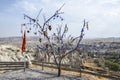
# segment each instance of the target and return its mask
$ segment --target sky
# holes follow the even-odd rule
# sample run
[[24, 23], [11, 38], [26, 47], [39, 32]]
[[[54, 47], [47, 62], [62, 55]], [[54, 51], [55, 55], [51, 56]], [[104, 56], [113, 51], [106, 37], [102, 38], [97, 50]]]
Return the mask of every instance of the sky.
[[[49, 17], [58, 9], [65, 3], [65, 5], [62, 9], [62, 13], [63, 12], [65, 13], [61, 15], [64, 19], [65, 20], [60, 23], [63, 24], [67, 24], [69, 29], [68, 35], [69, 34], [71, 34], [73, 36], [77, 36], [79, 35], [83, 24], [83, 20], [86, 19], [89, 23], [89, 30], [87, 31], [85, 31], [85, 38], [101, 38], [116, 37], [120, 37], [120, 0], [0, 0], [0, 37], [8, 37], [17, 36], [21, 36], [21, 31], [20, 33], [21, 28], [21, 24], [25, 22], [23, 14], [25, 14], [29, 15], [34, 18], [36, 17], [40, 10], [41, 8], [42, 10], [42, 11], [40, 15], [44, 15], [47, 19]], [[41, 16], [38, 21], [43, 20]], [[28, 34], [31, 35], [33, 34]], [[56, 24], [57, 26], [57, 23]]]

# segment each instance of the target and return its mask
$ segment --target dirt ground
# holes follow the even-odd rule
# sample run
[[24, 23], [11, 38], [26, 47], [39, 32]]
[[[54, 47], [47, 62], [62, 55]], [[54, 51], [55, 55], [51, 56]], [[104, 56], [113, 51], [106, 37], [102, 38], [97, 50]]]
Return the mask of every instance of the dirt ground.
[[[82, 77], [88, 78], [92, 80], [111, 80], [103, 77], [101, 77], [88, 74], [86, 74], [82, 73]], [[61, 70], [62, 74], [66, 74], [71, 75], [80, 76], [80, 73], [71, 71], [67, 71], [63, 70], [62, 71]], [[45, 72], [46, 71], [50, 71], [57, 72], [57, 70], [52, 68], [44, 67]], [[42, 68], [41, 66], [33, 65], [32, 64], [31, 68], [43, 69]]]
[[[82, 73], [82, 77], [91, 79], [92, 80], [111, 80], [103, 77], [101, 77], [88, 74], [86, 74]], [[71, 71], [67, 71], [63, 70], [61, 71], [62, 73], [63, 74], [71, 75], [80, 76], [80, 73]], [[57, 69], [45, 67], [43, 69], [44, 71], [48, 71], [57, 72]], [[41, 71], [42, 67], [41, 66], [35, 65], [31, 65], [30, 68], [40, 69]], [[87, 64], [84, 65], [91, 67], [98, 68], [100, 67], [96, 67], [96, 65], [91, 63]], [[0, 73], [1, 74], [6, 72], [7, 71], [1, 70]]]
[[0, 73], [1, 75], [1, 73], [5, 73], [7, 71], [1, 70]]

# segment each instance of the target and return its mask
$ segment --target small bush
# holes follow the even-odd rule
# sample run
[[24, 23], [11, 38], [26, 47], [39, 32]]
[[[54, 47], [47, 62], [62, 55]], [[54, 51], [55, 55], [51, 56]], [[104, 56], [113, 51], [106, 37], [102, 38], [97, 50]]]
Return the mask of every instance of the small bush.
[[116, 71], [120, 71], [120, 64], [116, 63], [106, 60], [105, 63], [106, 66], [111, 70]]

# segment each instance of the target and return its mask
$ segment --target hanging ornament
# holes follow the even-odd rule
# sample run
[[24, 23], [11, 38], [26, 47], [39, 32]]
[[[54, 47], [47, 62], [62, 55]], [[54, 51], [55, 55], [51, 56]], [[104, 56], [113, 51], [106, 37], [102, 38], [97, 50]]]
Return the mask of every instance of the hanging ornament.
[[61, 22], [62, 21], [65, 19], [61, 18]]
[[28, 33], [31, 31], [27, 30], [27, 34]]
[[52, 55], [55, 53], [51, 52]]
[[47, 36], [47, 31], [43, 31], [43, 35], [46, 36]]
[[59, 16], [60, 15], [55, 16], [58, 18]]
[[46, 48], [48, 48], [48, 44], [46, 44]]
[[57, 50], [58, 52], [59, 54], [60, 52], [60, 48], [59, 46]]
[[82, 28], [81, 32], [84, 32], [84, 28]]
[[42, 39], [40, 37], [39, 40], [40, 44], [42, 41]]
[[37, 35], [37, 32], [34, 32], [35, 35]]
[[37, 20], [33, 19], [31, 20], [34, 22]]
[[62, 22], [64, 20], [60, 15], [59, 17], [61, 20]]
[[24, 23], [22, 24], [20, 25], [22, 26], [26, 26], [26, 24]]
[[48, 27], [48, 29], [51, 31], [52, 28], [50, 24]]

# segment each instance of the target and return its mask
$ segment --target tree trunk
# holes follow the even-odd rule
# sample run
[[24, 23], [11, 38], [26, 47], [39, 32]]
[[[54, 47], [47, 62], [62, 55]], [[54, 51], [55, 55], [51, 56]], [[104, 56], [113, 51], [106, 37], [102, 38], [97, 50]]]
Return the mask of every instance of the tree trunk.
[[48, 62], [50, 62], [50, 57], [48, 55]]
[[45, 55], [45, 63], [47, 58], [46, 55], [45, 53]]
[[44, 65], [43, 67], [44, 64], [42, 60], [42, 70], [44, 70]]
[[61, 64], [59, 64], [58, 67], [58, 77], [62, 76], [61, 75]]
[[48, 53], [48, 62], [50, 62], [50, 55]]
[[80, 77], [82, 77], [81, 66], [80, 67]]

